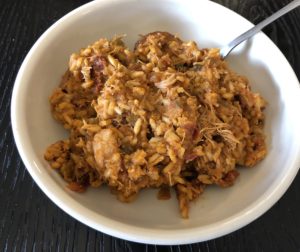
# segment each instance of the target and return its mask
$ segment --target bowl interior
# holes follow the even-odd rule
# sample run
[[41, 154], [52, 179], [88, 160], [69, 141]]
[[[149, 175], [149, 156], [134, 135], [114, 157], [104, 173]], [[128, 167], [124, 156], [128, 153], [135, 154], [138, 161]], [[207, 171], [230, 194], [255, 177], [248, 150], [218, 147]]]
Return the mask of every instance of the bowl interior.
[[[236, 49], [228, 59], [232, 69], [249, 78], [254, 91], [260, 92], [269, 103], [266, 112], [266, 131], [269, 155], [253, 169], [240, 168], [241, 175], [233, 187], [226, 189], [210, 186], [197, 202], [191, 204], [190, 217], [187, 221], [180, 218], [175, 193], [169, 201], [157, 201], [155, 190], [142, 191], [136, 201], [129, 204], [120, 203], [105, 186], [98, 189], [89, 189], [85, 194], [78, 194], [65, 189], [65, 183], [55, 171], [51, 170], [43, 158], [43, 153], [48, 145], [67, 136], [67, 132], [51, 116], [48, 97], [59, 82], [67, 66], [70, 54], [102, 37], [111, 37], [115, 35], [126, 34], [126, 42], [131, 49], [139, 35], [158, 30], [175, 33], [185, 40], [195, 40], [200, 47], [218, 47], [224, 45], [252, 25], [236, 14], [216, 4], [206, 1], [145, 1], [127, 0], [125, 1], [96, 1], [84, 6], [65, 17], [46, 32], [33, 48], [24, 62], [17, 79], [13, 98], [12, 115], [14, 132], [20, 153], [30, 173], [45, 193], [63, 209], [81, 221], [99, 230], [131, 240], [153, 243], [181, 243], [197, 241], [215, 237], [247, 224], [268, 209], [282, 194], [291, 182], [297, 171], [295, 163], [299, 154], [299, 135], [298, 131], [300, 123], [293, 115], [300, 102], [296, 99], [299, 94], [298, 81], [284, 57], [273, 43], [263, 34], [259, 34]], [[193, 229], [198, 231], [182, 236], [167, 237], [169, 233]], [[218, 16], [222, 17], [222, 22], [218, 21]], [[135, 228], [142, 230], [137, 233]]]

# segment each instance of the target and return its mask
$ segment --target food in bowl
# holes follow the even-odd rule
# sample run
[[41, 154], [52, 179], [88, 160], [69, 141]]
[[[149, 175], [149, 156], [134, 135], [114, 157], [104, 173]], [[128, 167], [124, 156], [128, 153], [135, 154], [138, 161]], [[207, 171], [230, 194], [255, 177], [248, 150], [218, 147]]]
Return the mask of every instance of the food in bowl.
[[141, 37], [132, 51], [126, 47], [120, 36], [110, 40], [102, 39], [76, 53], [71, 55], [68, 69], [64, 75], [60, 84], [49, 98], [53, 115], [70, 133], [69, 138], [55, 143], [48, 147], [44, 155], [51, 167], [59, 171], [71, 190], [82, 192], [89, 186], [98, 187], [105, 183], [120, 200], [126, 202], [132, 201], [141, 189], [148, 188], [160, 188], [160, 197], [168, 198], [167, 188], [174, 188], [178, 198], [180, 213], [183, 218], [188, 218], [189, 204], [202, 194], [206, 186], [214, 184], [223, 187], [232, 186], [238, 175], [238, 166], [252, 167], [266, 156], [267, 151], [263, 129], [265, 101], [260, 94], [252, 92], [248, 80], [232, 71], [220, 56], [218, 49], [199, 49], [194, 41], [184, 42], [178, 37], [166, 32], [153, 32]]

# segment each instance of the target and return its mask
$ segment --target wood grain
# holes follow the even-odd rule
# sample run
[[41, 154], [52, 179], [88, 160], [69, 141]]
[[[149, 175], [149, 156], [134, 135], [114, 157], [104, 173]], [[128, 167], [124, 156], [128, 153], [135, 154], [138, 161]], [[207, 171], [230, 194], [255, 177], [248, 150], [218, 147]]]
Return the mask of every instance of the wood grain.
[[[88, 1], [78, 0], [38, 0], [18, 1], [0, 0], [0, 85], [1, 89], [0, 96], [0, 245], [0, 251], [121, 251], [130, 252], [137, 251], [154, 252], [167, 251], [171, 252], [196, 251], [206, 252], [219, 251], [300, 251], [300, 175], [298, 175], [285, 195], [266, 214], [247, 226], [233, 233], [217, 239], [201, 243], [178, 246], [155, 246], [124, 241], [98, 232], [78, 222], [66, 214], [52, 203], [41, 191], [29, 175], [21, 161], [15, 146], [11, 129], [10, 114], [10, 102], [13, 84], [20, 65], [26, 54], [35, 41], [48, 27], [65, 14]], [[300, 79], [300, 7], [266, 28], [265, 32], [283, 52]], [[215, 0], [219, 3], [239, 13], [254, 23], [259, 22], [289, 2], [289, 0]]]

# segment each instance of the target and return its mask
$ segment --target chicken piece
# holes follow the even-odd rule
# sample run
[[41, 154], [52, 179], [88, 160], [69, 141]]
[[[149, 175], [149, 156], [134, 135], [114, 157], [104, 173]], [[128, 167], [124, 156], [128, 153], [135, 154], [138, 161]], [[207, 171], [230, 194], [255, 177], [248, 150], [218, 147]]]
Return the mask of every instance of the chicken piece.
[[113, 184], [117, 180], [119, 172], [121, 168], [121, 158], [119, 146], [117, 137], [115, 133], [112, 129], [103, 129], [93, 137], [93, 145], [94, 157], [97, 165], [97, 169], [100, 174], [104, 176], [105, 179], [110, 180]]

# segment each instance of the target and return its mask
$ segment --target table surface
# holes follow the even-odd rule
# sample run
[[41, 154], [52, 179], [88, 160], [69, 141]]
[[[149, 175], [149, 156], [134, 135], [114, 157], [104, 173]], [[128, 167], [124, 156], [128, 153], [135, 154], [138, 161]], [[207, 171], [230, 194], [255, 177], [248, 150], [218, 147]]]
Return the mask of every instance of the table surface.
[[[154, 251], [211, 251], [300, 251], [300, 173], [296, 178], [284, 196], [269, 211], [252, 223], [237, 231], [217, 239], [205, 242], [188, 245], [174, 246], [158, 246], [134, 243], [115, 238], [94, 230], [77, 221], [65, 213], [50, 201], [38, 187], [29, 175], [20, 158], [13, 139], [10, 118], [10, 100], [15, 77], [24, 57], [37, 39], [46, 29], [65, 14], [88, 1], [82, 0], [29, 0], [25, 1], [11, 0], [0, 0], [0, 84], [1, 88], [0, 97], [0, 237], [0, 251], [145, 251], [149, 252]], [[264, 31], [282, 51], [292, 66], [300, 80], [300, 7], [264, 29]], [[215, 1], [235, 11], [254, 23], [259, 22], [289, 2], [291, 0], [215, 0]]]

